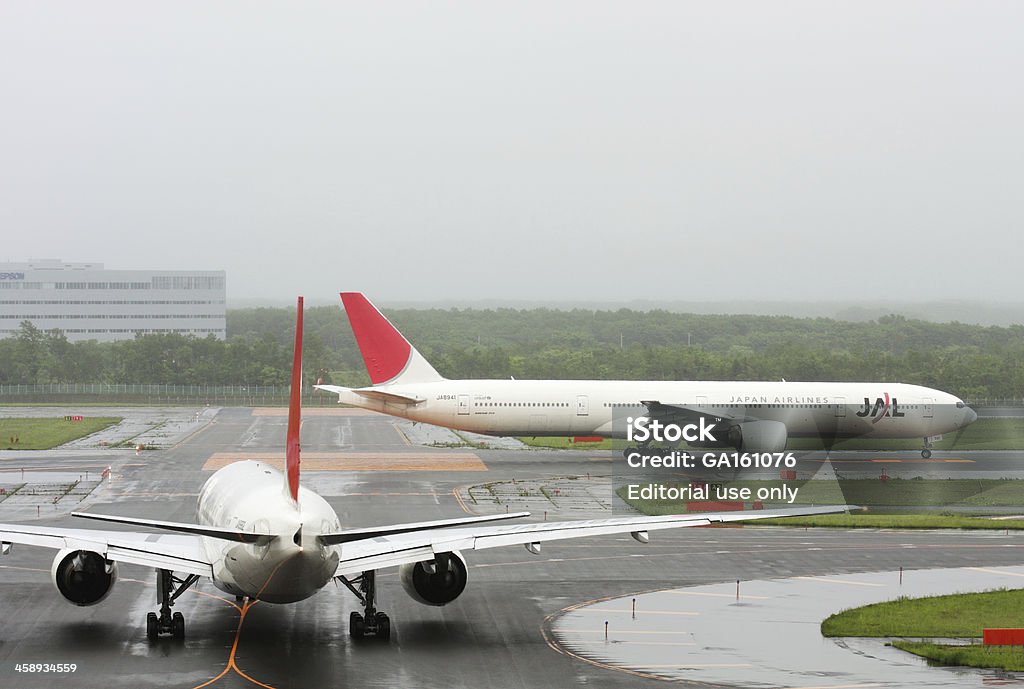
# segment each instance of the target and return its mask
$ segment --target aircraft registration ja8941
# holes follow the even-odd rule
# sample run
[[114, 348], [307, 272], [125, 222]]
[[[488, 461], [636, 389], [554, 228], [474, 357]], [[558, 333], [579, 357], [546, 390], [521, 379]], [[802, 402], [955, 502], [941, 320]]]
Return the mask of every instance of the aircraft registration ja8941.
[[376, 608], [375, 571], [398, 566], [402, 586], [411, 597], [425, 605], [442, 606], [460, 597], [467, 585], [467, 565], [461, 552], [520, 544], [536, 555], [542, 542], [561, 539], [629, 533], [639, 542], [647, 542], [649, 531], [722, 522], [840, 512], [845, 506], [765, 510], [754, 513], [695, 514], [555, 522], [493, 523], [528, 517], [528, 513], [489, 515], [346, 529], [325, 499], [300, 485], [300, 420], [302, 301], [299, 297], [287, 427], [284, 473], [261, 461], [239, 461], [217, 471], [200, 490], [195, 524], [86, 513], [73, 516], [143, 527], [149, 531], [111, 531], [0, 524], [2, 553], [9, 554], [13, 543], [57, 549], [50, 572], [59, 595], [79, 607], [103, 602], [116, 582], [119, 562], [155, 568], [158, 611], [147, 614], [146, 634], [153, 641], [164, 635], [183, 639], [186, 624], [180, 612], [172, 612], [175, 600], [204, 577], [220, 590], [253, 601], [289, 603], [305, 600], [334, 579], [346, 586], [361, 601], [363, 612], [351, 612], [350, 635], [389, 638], [391, 626], [388, 616]]
[[496, 436], [570, 436], [627, 437], [627, 420], [642, 416], [665, 425], [715, 424], [713, 439], [691, 443], [691, 447], [730, 448], [739, 451], [780, 452], [791, 437], [820, 438], [827, 447], [838, 440], [850, 438], [888, 439], [917, 437], [923, 440], [922, 457], [931, 457], [931, 439], [964, 428], [978, 418], [975, 412], [957, 397], [942, 391], [918, 385], [895, 383], [831, 382], [623, 381], [588, 380], [449, 380], [442, 377], [361, 292], [345, 292], [340, 295], [372, 384], [358, 389], [325, 384], [316, 387], [337, 394], [340, 402], [430, 424]]

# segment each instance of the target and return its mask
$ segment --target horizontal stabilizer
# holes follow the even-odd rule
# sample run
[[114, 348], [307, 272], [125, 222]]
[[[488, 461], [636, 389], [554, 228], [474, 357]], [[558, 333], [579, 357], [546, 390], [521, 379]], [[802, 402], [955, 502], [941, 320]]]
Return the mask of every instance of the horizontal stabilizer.
[[72, 512], [72, 516], [102, 521], [132, 525], [203, 536], [224, 540], [261, 545], [266, 545], [278, 537], [274, 534], [251, 532], [247, 532], [201, 525], [127, 517], [78, 512]]
[[372, 399], [380, 399], [386, 402], [412, 405], [423, 402], [426, 398], [418, 396], [407, 395], [399, 393], [381, 391], [383, 390], [367, 389], [364, 388], [352, 390], [355, 394]]
[[340, 402], [346, 402], [345, 396], [356, 395], [365, 399], [381, 400], [388, 403], [397, 404], [414, 405], [426, 401], [424, 397], [409, 395], [372, 388], [349, 388], [338, 386], [321, 384], [313, 387], [317, 389], [338, 394]]
[[456, 527], [525, 517], [530, 516], [529, 512], [514, 513], [450, 519], [424, 522], [399, 524], [390, 526], [355, 529], [332, 534], [325, 534], [318, 537], [321, 543], [328, 545], [333, 545], [385, 536], [450, 527]]

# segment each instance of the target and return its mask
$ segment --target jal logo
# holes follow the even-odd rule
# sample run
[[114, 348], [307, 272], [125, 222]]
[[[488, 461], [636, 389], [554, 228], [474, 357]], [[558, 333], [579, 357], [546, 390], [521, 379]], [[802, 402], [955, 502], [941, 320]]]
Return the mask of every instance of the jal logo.
[[888, 393], [884, 393], [884, 397], [879, 397], [872, 403], [870, 398], [865, 397], [861, 410], [856, 413], [856, 416], [864, 418], [871, 417], [872, 423], [876, 423], [887, 416], [893, 418], [905, 417], [905, 413], [899, 411], [897, 398], [893, 397], [891, 399]]

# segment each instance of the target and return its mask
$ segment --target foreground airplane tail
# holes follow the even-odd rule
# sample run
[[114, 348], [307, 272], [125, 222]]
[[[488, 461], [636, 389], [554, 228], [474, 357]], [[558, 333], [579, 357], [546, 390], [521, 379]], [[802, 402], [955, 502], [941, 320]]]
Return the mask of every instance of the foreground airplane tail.
[[368, 373], [374, 386], [392, 383], [419, 383], [445, 380], [361, 292], [341, 292], [341, 298]]
[[286, 453], [285, 488], [288, 495], [297, 503], [299, 485], [301, 405], [302, 345], [303, 319], [303, 297], [299, 296], [297, 303], [297, 315], [292, 372], [291, 376], [290, 395], [286, 442]]

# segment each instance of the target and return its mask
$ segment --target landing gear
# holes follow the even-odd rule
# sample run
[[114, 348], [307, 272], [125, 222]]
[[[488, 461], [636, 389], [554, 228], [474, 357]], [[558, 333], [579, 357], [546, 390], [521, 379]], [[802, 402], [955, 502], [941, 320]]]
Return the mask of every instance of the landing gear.
[[151, 612], [147, 614], [147, 623], [146, 628], [147, 638], [151, 641], [155, 641], [162, 635], [169, 635], [176, 640], [183, 640], [185, 632], [185, 624], [183, 614], [178, 612], [171, 613], [171, 608], [177, 598], [198, 581], [199, 575], [191, 574], [184, 579], [178, 578], [169, 570], [157, 569], [157, 594], [160, 605], [160, 613]]
[[930, 439], [926, 437], [924, 440], [924, 446], [921, 451], [921, 455], [923, 459], [928, 459], [932, 456]]
[[370, 636], [386, 641], [390, 638], [390, 620], [388, 616], [375, 608], [375, 571], [371, 570], [364, 572], [357, 577], [351, 580], [343, 576], [337, 577], [359, 600], [364, 605], [364, 613], [354, 611], [350, 613], [349, 624], [349, 633], [352, 638], [359, 639]]

